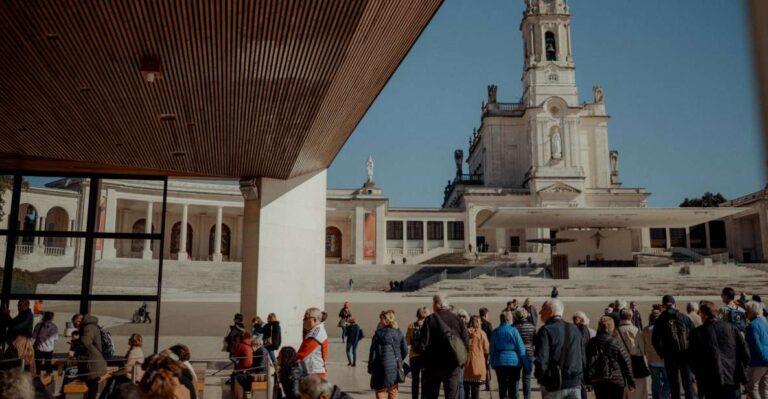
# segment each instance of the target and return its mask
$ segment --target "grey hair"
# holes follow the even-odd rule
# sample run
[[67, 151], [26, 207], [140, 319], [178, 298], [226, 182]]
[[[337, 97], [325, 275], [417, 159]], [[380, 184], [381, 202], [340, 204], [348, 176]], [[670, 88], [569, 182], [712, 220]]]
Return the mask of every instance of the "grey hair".
[[522, 307], [517, 309], [513, 312], [513, 318], [515, 322], [518, 322], [523, 321], [527, 319], [529, 315], [527, 311], [523, 308]]
[[324, 313], [320, 309], [315, 307], [311, 307], [306, 310], [305, 313], [306, 316], [317, 319], [318, 321], [322, 321], [322, 313]]
[[441, 309], [449, 309], [450, 305], [443, 295], [441, 294], [435, 294], [433, 297], [433, 304], [436, 308]]
[[699, 304], [696, 302], [691, 302], [687, 304], [687, 312], [690, 313], [697, 312], [699, 309]]
[[33, 399], [35, 396], [35, 391], [31, 376], [28, 372], [23, 372], [18, 369], [11, 369], [0, 371], [0, 393], [3, 393], [3, 397], [23, 399]]
[[302, 379], [299, 385], [299, 392], [314, 399], [319, 399], [322, 395], [327, 398], [331, 398], [334, 387], [330, 382], [316, 375], [311, 375]]
[[423, 307], [418, 308], [416, 314], [417, 319], [422, 319], [426, 318], [429, 314], [429, 311], [427, 307], [423, 306]]
[[254, 336], [253, 338], [252, 336], [252, 345], [257, 346], [262, 346], [263, 344], [262, 339]]
[[469, 315], [467, 311], [463, 309], [458, 309], [456, 312], [456, 313], [460, 318], [465, 319], [468, 321], [469, 319]]
[[584, 322], [584, 324], [589, 325], [590, 321], [585, 312], [584, 312], [580, 310], [575, 312], [574, 311], [573, 317], [577, 317], [582, 319]]
[[758, 316], [762, 316], [762, 311], [764, 306], [761, 302], [753, 301], [749, 301], [745, 306], [746, 310], [754, 313], [758, 315]]
[[544, 306], [552, 310], [553, 314], [553, 315], [562, 317], [564, 313], [564, 306], [563, 302], [558, 299], [554, 298], [551, 298], [544, 302], [543, 306]]
[[615, 304], [615, 309], [621, 310], [622, 309], [628, 308], [628, 304], [626, 300], [622, 299], [616, 299]]

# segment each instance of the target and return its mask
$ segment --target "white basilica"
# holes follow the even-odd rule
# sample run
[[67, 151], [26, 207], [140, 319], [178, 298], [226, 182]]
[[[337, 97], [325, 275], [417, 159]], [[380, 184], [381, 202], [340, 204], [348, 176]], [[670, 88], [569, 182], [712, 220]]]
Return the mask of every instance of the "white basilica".
[[[373, 159], [367, 159], [368, 180], [358, 189], [327, 189], [326, 262], [363, 264], [420, 263], [437, 257], [472, 258], [500, 254], [519, 259], [546, 258], [548, 247], [527, 240], [555, 237], [573, 240], [556, 246], [558, 253], [567, 254], [571, 264], [627, 265], [639, 254], [669, 253], [672, 248], [686, 248], [705, 254], [731, 251], [739, 259], [750, 250], [754, 259], [766, 257], [758, 239], [736, 243], [725, 239], [725, 220], [744, 208], [646, 208], [649, 193], [642, 188], [624, 188], [619, 179], [619, 152], [611, 149], [608, 140], [608, 116], [602, 88], [595, 84], [590, 102], [580, 102], [570, 32], [570, 14], [565, 0], [528, 0], [520, 28], [524, 46], [522, 80], [524, 88], [520, 102], [498, 102], [496, 86], [489, 86], [480, 125], [471, 136], [467, 152], [455, 151], [456, 175], [445, 188], [442, 208], [391, 208], [383, 190], [373, 182]], [[96, 259], [121, 258], [163, 258], [184, 261], [242, 261], [242, 249], [249, 237], [243, 237], [243, 197], [237, 185], [170, 180], [168, 190], [164, 253], [160, 254], [159, 242], [128, 240], [105, 240], [96, 244]], [[130, 232], [159, 232], [162, 196], [162, 183], [126, 180], [105, 180], [101, 192], [99, 227], [105, 231]], [[60, 179], [41, 187], [31, 187], [23, 192], [20, 220], [25, 229], [68, 230], [82, 227], [87, 186], [80, 180]], [[17, 254], [31, 271], [81, 258], [78, 240], [29, 239], [16, 246]]]

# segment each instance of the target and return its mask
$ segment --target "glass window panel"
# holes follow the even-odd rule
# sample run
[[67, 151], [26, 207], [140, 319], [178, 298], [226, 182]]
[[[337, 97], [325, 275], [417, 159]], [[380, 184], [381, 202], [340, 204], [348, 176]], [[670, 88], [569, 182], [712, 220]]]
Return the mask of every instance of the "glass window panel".
[[[54, 313], [53, 318], [53, 323], [57, 326], [58, 332], [58, 337], [54, 343], [54, 353], [65, 353], [69, 350], [71, 341], [71, 333], [74, 329], [72, 319], [74, 315], [79, 313], [79, 301], [57, 301], [41, 300], [37, 305], [35, 300], [31, 300], [31, 305], [35, 313], [35, 325], [42, 320], [42, 313], [35, 312], [38, 310], [45, 312], [49, 311]], [[16, 314], [17, 305], [17, 301], [12, 301], [12, 315]]]
[[51, 293], [72, 294], [79, 294], [81, 290], [80, 278], [73, 275], [81, 272], [80, 268], [75, 268], [79, 264], [78, 259], [82, 259], [81, 255], [77, 253], [75, 243], [79, 239], [66, 237], [54, 237], [22, 235], [17, 240], [15, 251], [11, 292], [18, 294]]
[[125, 357], [129, 348], [128, 341], [132, 334], [141, 334], [143, 351], [146, 357], [153, 352], [155, 338], [154, 334], [156, 318], [156, 302], [128, 301], [91, 301], [91, 314], [99, 319], [99, 324], [109, 330], [114, 344], [116, 357]]
[[[115, 239], [103, 239], [101, 247], [95, 245], [94, 264], [94, 273], [92, 289], [92, 294], [102, 294], [155, 295], [157, 291], [157, 283], [159, 268], [159, 257], [160, 241], [156, 240], [149, 241], [145, 240]], [[151, 252], [145, 250], [146, 243], [150, 244]]]
[[102, 179], [100, 185], [99, 208], [96, 231], [100, 232], [139, 233], [159, 233], [161, 224], [163, 189], [163, 181], [157, 180]]
[[59, 232], [74, 231], [85, 232], [85, 217], [87, 213], [87, 208], [90, 179], [84, 178], [25, 176], [23, 182], [23, 188], [21, 193], [18, 219], [19, 223], [19, 229], [26, 232], [39, 231], [54, 231]]
[[0, 230], [8, 229], [8, 222], [10, 214], [13, 189], [13, 175], [0, 175]]

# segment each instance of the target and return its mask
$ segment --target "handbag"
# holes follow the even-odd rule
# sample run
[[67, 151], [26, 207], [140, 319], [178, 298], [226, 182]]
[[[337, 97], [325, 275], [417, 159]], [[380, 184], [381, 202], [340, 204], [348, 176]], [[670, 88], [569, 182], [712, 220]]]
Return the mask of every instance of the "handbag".
[[406, 372], [403, 360], [401, 358], [398, 354], [393, 342], [391, 340], [390, 345], [393, 351], [393, 355], [394, 355], [396, 359], [396, 363], [397, 381], [399, 383], [405, 383], [406, 379]]
[[645, 378], [650, 376], [650, 371], [646, 363], [644, 355], [631, 355], [631, 352], [623, 336], [619, 330], [617, 335], [619, 335], [630, 357], [632, 370], [632, 374], [633, 378]]
[[567, 323], [564, 322], [564, 335], [559, 362], [554, 364], [550, 362], [542, 380], [542, 384], [547, 391], [552, 392], [562, 390], [562, 371], [564, 364], [566, 345], [569, 339], [569, 327]]

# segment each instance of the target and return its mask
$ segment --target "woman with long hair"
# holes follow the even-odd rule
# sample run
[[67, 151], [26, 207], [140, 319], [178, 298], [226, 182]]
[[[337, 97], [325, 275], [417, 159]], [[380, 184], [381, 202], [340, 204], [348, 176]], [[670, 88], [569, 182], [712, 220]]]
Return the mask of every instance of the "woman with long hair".
[[277, 376], [279, 385], [282, 389], [284, 399], [297, 399], [300, 397], [299, 390], [299, 382], [308, 374], [303, 362], [297, 362], [297, 351], [292, 347], [283, 347], [279, 353], [277, 365], [278, 369]]
[[486, 363], [489, 353], [489, 340], [481, 326], [482, 324], [479, 316], [471, 316], [469, 323], [468, 332], [469, 336], [468, 357], [467, 362], [464, 368], [464, 398], [469, 399], [478, 399], [480, 385], [484, 384], [487, 370]]

